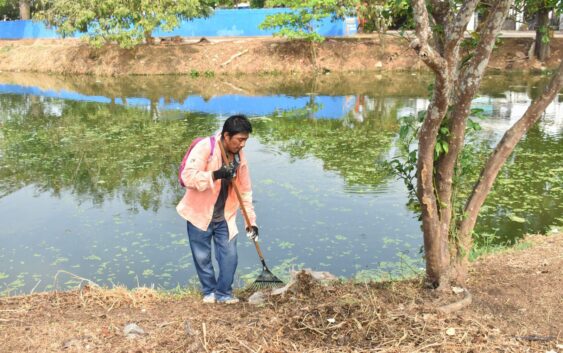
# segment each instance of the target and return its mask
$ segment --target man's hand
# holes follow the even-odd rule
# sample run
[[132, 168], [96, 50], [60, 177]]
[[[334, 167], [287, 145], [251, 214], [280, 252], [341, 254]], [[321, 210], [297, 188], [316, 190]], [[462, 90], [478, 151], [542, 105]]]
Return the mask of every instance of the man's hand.
[[213, 176], [214, 180], [224, 179], [229, 180], [230, 180], [234, 177], [235, 173], [235, 169], [233, 165], [231, 164], [227, 164], [229, 165], [224, 165], [219, 169], [213, 172]]
[[247, 236], [250, 239], [254, 241], [258, 241], [259, 234], [259, 230], [257, 226], [254, 225], [246, 228]]

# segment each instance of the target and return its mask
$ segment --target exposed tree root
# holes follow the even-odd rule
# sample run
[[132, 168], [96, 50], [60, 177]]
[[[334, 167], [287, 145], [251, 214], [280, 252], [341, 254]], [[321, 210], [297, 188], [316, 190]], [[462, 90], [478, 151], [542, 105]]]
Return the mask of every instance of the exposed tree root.
[[460, 310], [468, 306], [472, 303], [472, 296], [470, 292], [465, 288], [464, 289], [464, 298], [459, 301], [449, 304], [441, 306], [436, 309], [437, 311], [445, 314], [449, 314]]

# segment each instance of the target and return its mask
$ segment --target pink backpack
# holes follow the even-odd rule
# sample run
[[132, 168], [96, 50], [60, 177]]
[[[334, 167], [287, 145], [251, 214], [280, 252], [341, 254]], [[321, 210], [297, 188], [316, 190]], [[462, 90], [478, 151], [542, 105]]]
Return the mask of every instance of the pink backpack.
[[[184, 168], [189, 155], [191, 151], [195, 146], [197, 143], [204, 139], [206, 139], [206, 137], [196, 137], [191, 143], [187, 151], [184, 156], [179, 169], [178, 174], [178, 180], [182, 187], [186, 187], [181, 177], [181, 174]], [[209, 139], [211, 144], [210, 157], [213, 155], [215, 147], [215, 136], [210, 136]]]

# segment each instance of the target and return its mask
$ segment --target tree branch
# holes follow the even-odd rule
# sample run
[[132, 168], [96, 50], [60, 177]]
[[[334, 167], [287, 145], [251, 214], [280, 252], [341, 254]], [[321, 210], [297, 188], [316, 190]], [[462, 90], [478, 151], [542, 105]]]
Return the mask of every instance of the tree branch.
[[479, 0], [468, 0], [470, 1], [465, 1], [456, 16], [452, 27], [449, 40], [458, 40], [462, 39], [467, 25], [471, 17], [475, 11], [476, 6]]
[[443, 33], [447, 33], [448, 28], [451, 26], [451, 7], [449, 1], [435, 0], [430, 0], [430, 10], [431, 18], [435, 24], [434, 27], [431, 27], [434, 41], [434, 46], [437, 51], [445, 58], [445, 45], [446, 37]]
[[495, 43], [496, 38], [500, 31], [510, 8], [514, 0], [497, 0], [490, 12], [485, 23], [480, 30], [480, 40], [474, 55], [467, 64], [461, 71], [460, 77], [461, 79], [458, 91], [465, 96], [469, 95], [473, 97], [480, 85], [480, 81], [487, 66]]
[[486, 199], [501, 168], [514, 149], [517, 143], [535, 122], [539, 119], [546, 108], [553, 100], [563, 87], [563, 60], [557, 71], [541, 96], [530, 105], [523, 116], [506, 132], [485, 165], [468, 201], [465, 208], [466, 218], [461, 222], [460, 229], [460, 235], [464, 238], [468, 238], [474, 226], [481, 207]]
[[[496, 37], [501, 28], [509, 8], [513, 0], [497, 0], [495, 7], [490, 13], [486, 23], [481, 31], [481, 39], [476, 50], [476, 54], [473, 59], [468, 65], [460, 74], [458, 80], [459, 84], [455, 85], [455, 90], [453, 108], [451, 115], [449, 147], [449, 151], [442, 158], [437, 164], [436, 169], [438, 181], [438, 192], [440, 199], [449, 206], [452, 200], [453, 169], [464, 144], [466, 123], [470, 110], [471, 102], [479, 86], [493, 48]], [[470, 5], [467, 5], [458, 15], [460, 21], [470, 13]]]
[[436, 50], [429, 45], [428, 41], [430, 34], [430, 29], [428, 13], [424, 0], [415, 0], [413, 3], [413, 13], [416, 26], [415, 30], [416, 38], [411, 43], [411, 47], [416, 51], [419, 56], [433, 71], [436, 75], [444, 77], [445, 73], [445, 61]]

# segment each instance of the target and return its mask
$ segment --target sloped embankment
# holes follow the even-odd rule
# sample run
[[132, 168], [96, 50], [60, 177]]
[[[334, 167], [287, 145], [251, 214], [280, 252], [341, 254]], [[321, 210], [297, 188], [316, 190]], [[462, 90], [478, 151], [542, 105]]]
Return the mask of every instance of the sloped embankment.
[[[143, 45], [127, 50], [112, 44], [99, 49], [91, 47], [77, 39], [0, 41], [0, 71], [23, 71], [64, 74], [90, 74], [107, 76], [169, 74], [213, 75], [223, 73], [297, 73], [312, 72], [315, 68], [310, 44], [305, 42], [291, 42], [275, 38], [211, 38], [198, 40], [190, 39], [166, 41], [153, 45]], [[397, 35], [367, 35], [353, 38], [330, 38], [316, 47], [317, 66], [321, 72], [381, 71], [410, 70], [426, 70], [424, 65], [409, 47], [409, 41]], [[528, 58], [532, 38], [504, 38], [501, 45], [494, 50], [489, 67], [500, 70], [514, 69], [519, 70], [539, 69], [543, 66], [555, 68], [563, 53], [563, 38], [553, 39], [551, 60], [544, 64]]]

